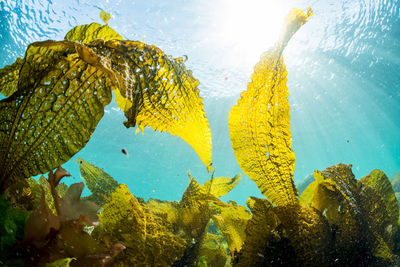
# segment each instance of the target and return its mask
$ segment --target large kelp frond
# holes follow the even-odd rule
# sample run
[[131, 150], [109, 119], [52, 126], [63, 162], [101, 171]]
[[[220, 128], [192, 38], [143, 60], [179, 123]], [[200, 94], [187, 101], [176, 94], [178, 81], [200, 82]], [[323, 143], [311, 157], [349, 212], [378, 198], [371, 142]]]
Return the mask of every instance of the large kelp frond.
[[[311, 205], [324, 214], [332, 228], [334, 236], [333, 249], [334, 257], [338, 258], [337, 263], [341, 265], [350, 265], [361, 262], [371, 265], [376, 264], [381, 265], [392, 264], [394, 259], [392, 254], [394, 233], [396, 229], [396, 223], [389, 215], [384, 198], [376, 191], [380, 191], [383, 195], [390, 191], [387, 187], [391, 185], [378, 172], [372, 173], [376, 174], [365, 178], [363, 182], [357, 181], [354, 176], [351, 170], [352, 165], [340, 164], [329, 167], [323, 171], [315, 171], [314, 174], [316, 181], [307, 188], [304, 193], [313, 188], [312, 203]], [[377, 190], [367, 184], [368, 182], [375, 186]]]
[[[263, 266], [265, 256], [267, 256], [269, 241], [271, 237], [271, 232], [278, 224], [278, 219], [271, 204], [268, 200], [251, 197], [247, 200], [247, 204], [253, 215], [251, 219], [247, 222], [246, 231], [246, 238], [236, 266]], [[286, 250], [286, 256], [289, 256], [290, 251]]]
[[246, 237], [245, 229], [246, 229], [247, 222], [251, 217], [250, 213], [246, 209], [244, 206], [241, 206], [234, 204], [230, 205], [224, 206], [219, 206], [213, 205], [213, 212], [212, 219], [215, 223], [224, 236], [227, 241], [231, 254], [233, 255], [235, 251], [239, 252]]
[[363, 241], [359, 238], [364, 236], [363, 229], [361, 222], [361, 211], [356, 198], [360, 189], [354, 176], [351, 170], [351, 165], [339, 164], [327, 168], [323, 172], [315, 171], [313, 176], [317, 179], [314, 193], [312, 206], [325, 215], [328, 221], [333, 227], [335, 231], [335, 237], [334, 248], [339, 254], [341, 260], [346, 259], [348, 255], [359, 252], [358, 250]]
[[399, 216], [399, 212], [398, 203], [391, 183], [388, 178], [383, 171], [379, 170], [373, 170], [370, 174], [362, 178], [360, 181], [374, 189], [377, 194], [382, 198], [385, 204], [387, 211], [389, 217], [394, 231], [394, 227], [397, 223]]
[[215, 197], [219, 198], [226, 195], [228, 193], [234, 188], [235, 188], [241, 179], [241, 175], [237, 175], [232, 178], [224, 177], [218, 177], [214, 178], [211, 180], [207, 181], [204, 185], [205, 188], [210, 188], [210, 194], [214, 195]]
[[325, 266], [332, 261], [331, 260], [332, 236], [330, 226], [322, 214], [310, 206], [292, 205], [291, 206], [277, 207], [275, 209], [275, 213], [278, 217], [280, 222], [276, 230], [280, 237], [280, 240], [289, 240], [291, 245], [293, 248], [296, 255], [297, 266]]
[[156, 199], [150, 199], [146, 202], [141, 204], [150, 210], [153, 213], [158, 216], [164, 217], [171, 225], [175, 225], [179, 223], [178, 219], [178, 215], [179, 203], [175, 201], [164, 201]]
[[[195, 178], [192, 178], [189, 185], [185, 191], [179, 204], [179, 217], [180, 227], [188, 234], [186, 237], [187, 240], [191, 240], [192, 238], [197, 239], [203, 235], [205, 228], [211, 217], [211, 210], [209, 207], [209, 196], [208, 192], [204, 186], [199, 184]], [[197, 243], [201, 240], [196, 240]]]
[[183, 62], [182, 58], [174, 59], [166, 55], [157, 47], [134, 41], [121, 41], [113, 40], [105, 43], [99, 41], [94, 43], [90, 46], [99, 54], [106, 56], [110, 55], [113, 69], [119, 78], [119, 88], [115, 91], [117, 104], [125, 113], [128, 120], [124, 123], [126, 127], [133, 127], [137, 124], [141, 131], [147, 126], [162, 132], [167, 131], [172, 134], [180, 137], [193, 147], [205, 165], [210, 167], [212, 150], [211, 135], [208, 120], [205, 115], [203, 103], [199, 95], [198, 80], [194, 78], [191, 71], [187, 70]]
[[262, 55], [260, 62], [255, 67], [251, 77], [252, 81], [248, 84], [247, 91], [243, 92], [237, 104], [233, 106], [229, 114], [229, 130], [233, 148], [237, 160], [241, 168], [257, 185], [263, 194], [275, 205], [293, 204], [297, 202], [297, 190], [294, 184], [293, 176], [295, 161], [295, 155], [291, 148], [290, 115], [290, 107], [288, 101], [288, 89], [286, 83], [287, 72], [283, 60], [282, 54], [287, 42], [300, 26], [304, 24], [312, 13], [306, 14], [302, 10], [294, 9], [289, 14], [284, 32], [280, 41], [272, 48]]
[[238, 255], [238, 266], [325, 266], [330, 262], [331, 256], [331, 234], [330, 227], [323, 215], [311, 207], [303, 206], [297, 204], [274, 207], [266, 200], [251, 197], [247, 203], [253, 214], [252, 218], [247, 222], [246, 232], [247, 236], [242, 251]]
[[358, 199], [359, 205], [364, 216], [363, 217], [366, 222], [369, 231], [364, 231], [363, 233], [368, 239], [370, 245], [371, 243], [372, 250], [372, 254], [376, 257], [386, 261], [394, 263], [394, 257], [391, 251], [393, 250], [394, 244], [393, 239], [394, 235], [397, 230], [397, 223], [390, 220], [386, 206], [384, 201], [378, 193], [372, 188], [368, 186], [363, 186], [360, 192]]
[[17, 89], [17, 88], [19, 73], [23, 63], [23, 59], [21, 58], [17, 58], [17, 60], [11, 65], [5, 66], [4, 68], [0, 70], [0, 93], [4, 95], [5, 96], [9, 96], [13, 94]]
[[138, 201], [129, 191], [125, 185], [121, 185], [112, 193], [110, 201], [106, 203], [99, 215], [100, 219], [100, 225], [94, 230], [93, 235], [99, 238], [104, 237], [110, 241], [117, 243], [121, 243], [127, 248], [121, 253], [121, 257], [116, 257], [113, 262], [118, 266], [169, 266], [183, 255], [186, 242], [181, 238], [172, 233], [172, 226], [162, 217], [157, 216], [146, 208], [141, 206]]
[[203, 242], [201, 246], [199, 254], [200, 256], [196, 267], [226, 267], [231, 266], [229, 263], [229, 258], [224, 247], [222, 243], [223, 238], [221, 235], [217, 235], [209, 233], [207, 233], [204, 238]]
[[18, 91], [8, 98], [0, 101], [0, 165], [0, 181], [3, 187], [16, 178], [24, 178], [46, 172], [64, 163], [86, 145], [104, 112], [104, 106], [111, 101], [111, 89], [114, 85], [113, 77], [108, 76], [110, 72], [107, 66], [107, 60], [97, 56], [86, 46], [66, 41], [59, 42], [47, 41], [30, 44], [26, 52], [25, 59], [19, 75]]
[[66, 34], [65, 39], [70, 41], [81, 42], [87, 44], [97, 39], [100, 39], [106, 41], [115, 39], [119, 40], [123, 40], [122, 36], [121, 36], [110, 27], [107, 25], [101, 25], [97, 23], [88, 24], [77, 26], [72, 29]]
[[87, 162], [82, 159], [75, 160], [80, 164], [79, 168], [80, 170], [81, 176], [89, 190], [93, 193], [89, 198], [90, 200], [94, 201], [97, 205], [102, 206], [109, 198], [118, 186], [120, 184], [115, 180], [108, 174], [101, 169]]

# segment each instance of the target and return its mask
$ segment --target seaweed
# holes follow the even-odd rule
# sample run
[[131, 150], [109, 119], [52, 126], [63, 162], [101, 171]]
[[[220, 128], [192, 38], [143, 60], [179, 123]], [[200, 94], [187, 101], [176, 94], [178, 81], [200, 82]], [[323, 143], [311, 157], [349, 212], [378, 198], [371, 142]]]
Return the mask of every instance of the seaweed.
[[120, 256], [115, 258], [114, 265], [119, 266], [136, 266], [140, 265], [147, 266], [169, 266], [183, 255], [184, 249], [186, 244], [185, 240], [172, 233], [172, 226], [164, 217], [155, 215], [149, 211], [146, 207], [141, 205], [138, 201], [129, 191], [125, 185], [121, 185], [111, 194], [111, 200], [104, 205], [103, 210], [99, 213], [100, 222], [99, 226], [95, 228], [93, 235], [105, 242], [114, 242], [123, 243], [126, 249]]
[[3, 122], [0, 126], [0, 186], [4, 190], [18, 179], [22, 179], [51, 170], [65, 162], [73, 155], [83, 148], [90, 138], [104, 112], [104, 108], [111, 100], [110, 81], [106, 69], [100, 62], [98, 66], [93, 66], [80, 57], [75, 48], [84, 46], [80, 44], [65, 41], [59, 42], [45, 41], [31, 44], [28, 48], [19, 75], [17, 91], [9, 97], [0, 101], [0, 118]]
[[2, 69], [0, 71], [0, 93], [7, 97], [11, 95], [17, 90], [17, 86], [19, 74], [21, 68], [23, 63], [24, 62], [22, 58], [17, 58], [15, 62], [11, 65], [6, 66]]
[[236, 253], [240, 251], [243, 243], [246, 237], [245, 230], [247, 225], [247, 221], [251, 218], [251, 215], [244, 206], [240, 206], [235, 203], [230, 204], [222, 206], [212, 205], [213, 211], [212, 219], [215, 223], [224, 236], [228, 244], [229, 249], [232, 257]]
[[120, 184], [115, 180], [108, 174], [101, 169], [87, 162], [82, 159], [77, 159], [76, 162], [80, 163], [79, 167], [81, 176], [89, 190], [93, 194], [86, 198], [92, 201], [98, 205], [103, 206], [109, 199], [112, 193]]
[[0, 209], [2, 212], [2, 216], [0, 216], [0, 251], [4, 251], [13, 245], [17, 240], [21, 240], [23, 237], [23, 231], [27, 217], [27, 212], [21, 209], [15, 208], [11, 203], [8, 197], [3, 193], [0, 196]]
[[[399, 209], [396, 197], [398, 182], [396, 177], [391, 183], [382, 171], [374, 170], [360, 180], [356, 179], [349, 165], [341, 163], [313, 173], [299, 192], [293, 181], [295, 155], [291, 148], [290, 111], [286, 81], [287, 72], [283, 60], [283, 51], [293, 34], [313, 15], [310, 7], [306, 12], [295, 8], [289, 13], [279, 41], [262, 56], [255, 68], [247, 89], [229, 113], [229, 128], [232, 147], [240, 167], [255, 183], [266, 198], [248, 197], [247, 203], [249, 210], [233, 201], [224, 202], [219, 199], [236, 187], [242, 176], [214, 177], [215, 168], [208, 181], [202, 184], [189, 174], [189, 183], [180, 201], [145, 200], [132, 194], [127, 187], [99, 168], [82, 159], [77, 159], [84, 183], [65, 184], [60, 181], [71, 174], [60, 166], [85, 146], [89, 140], [114, 92], [117, 104], [126, 115], [125, 126], [142, 131], [147, 126], [179, 136], [191, 145], [207, 168], [211, 171], [211, 134], [198, 88], [199, 83], [185, 66], [182, 58], [175, 59], [164, 54], [159, 48], [142, 42], [125, 40], [107, 25], [110, 15], [102, 11], [100, 16], [106, 25], [92, 24], [77, 26], [67, 33], [65, 40], [37, 42], [29, 46], [23, 59], [18, 58], [15, 63], [0, 70], [1, 93], [9, 97], [0, 101], [0, 119], [4, 121], [0, 128], [0, 205], [3, 215], [0, 219], [0, 263], [8, 265], [71, 266], [270, 266], [392, 266], [398, 262], [400, 249]], [[92, 194], [81, 198], [85, 183]], [[30, 176], [48, 172], [47, 179], [42, 175], [37, 181]]]
[[113, 90], [117, 96], [116, 100], [128, 119], [125, 125], [130, 128], [137, 124], [140, 130], [149, 125], [155, 130], [166, 131], [181, 137], [193, 147], [207, 167], [211, 169], [211, 135], [204, 109], [197, 87], [199, 83], [185, 67], [182, 59], [174, 59], [166, 55], [157, 47], [134, 41], [124, 41], [116, 32], [106, 25], [91, 24], [76, 27], [67, 34], [64, 41], [50, 41], [36, 42], [28, 46], [24, 59], [19, 59], [13, 64], [0, 71], [0, 81], [10, 96], [0, 101], [0, 118], [3, 122], [0, 126], [0, 186], [3, 191], [18, 180], [50, 171], [68, 160], [86, 145], [104, 113], [104, 107], [110, 103]]
[[303, 25], [312, 14], [311, 8], [306, 15], [302, 10], [292, 9], [287, 18], [285, 27], [280, 39], [272, 48], [262, 55], [261, 60], [255, 67], [251, 77], [252, 81], [248, 84], [247, 91], [243, 92], [237, 104], [231, 108], [229, 115], [229, 132], [236, 158], [241, 168], [257, 185], [263, 194], [276, 205], [293, 204], [297, 203], [297, 190], [293, 181], [293, 176], [295, 161], [295, 156], [291, 146], [290, 117], [290, 107], [287, 99], [288, 91], [286, 84], [287, 71], [283, 61], [282, 53], [291, 36]]
[[[69, 175], [69, 172], [59, 167], [54, 173], [50, 172], [47, 179], [56, 212], [55, 215], [49, 208], [46, 199], [45, 191], [40, 186], [40, 192], [33, 190], [34, 194], [40, 194], [40, 201], [37, 205], [34, 210], [29, 213], [26, 223], [23, 220], [22, 235], [18, 236], [19, 241], [14, 243], [12, 247], [2, 251], [2, 262], [8, 265], [44, 265], [48, 263], [57, 262], [53, 264], [62, 264], [62, 261], [57, 263], [58, 260], [69, 258], [74, 258], [74, 261], [70, 263], [71, 266], [89, 262], [100, 264], [104, 261], [109, 262], [122, 250], [120, 245], [116, 244], [112, 246], [113, 250], [109, 249], [98, 242], [89, 235], [85, 230], [86, 225], [93, 225], [93, 221], [97, 219], [96, 211], [99, 207], [95, 207], [87, 201], [80, 201], [80, 195], [83, 183], [72, 184], [65, 193], [64, 197], [60, 197], [56, 189], [62, 178]], [[38, 184], [31, 183], [35, 188]], [[18, 211], [14, 207], [14, 212]], [[28, 211], [24, 211], [26, 215]]]

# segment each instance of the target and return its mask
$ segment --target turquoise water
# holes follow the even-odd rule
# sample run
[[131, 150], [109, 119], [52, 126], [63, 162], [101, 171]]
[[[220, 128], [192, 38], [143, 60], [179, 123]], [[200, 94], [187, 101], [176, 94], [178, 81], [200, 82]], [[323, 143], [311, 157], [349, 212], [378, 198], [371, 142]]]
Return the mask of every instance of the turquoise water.
[[[108, 24], [127, 39], [144, 41], [155, 45], [174, 57], [188, 56], [186, 64], [200, 82], [200, 94], [203, 98], [213, 137], [213, 164], [216, 168], [215, 176], [232, 176], [241, 172], [233, 153], [228, 132], [228, 113], [249, 81], [252, 70], [259, 57], [275, 40], [283, 17], [291, 7], [305, 8], [310, 5], [315, 13], [291, 40], [284, 54], [288, 72], [289, 101], [291, 106], [291, 129], [293, 137], [293, 148], [296, 155], [295, 181], [299, 182], [316, 169], [321, 170], [340, 162], [351, 163], [356, 177], [361, 178], [375, 168], [381, 169], [390, 177], [400, 169], [400, 1], [335, 1], [334, 5], [323, 1], [193, 1], [105, 1], [101, 0], [91, 1], [20, 1], [0, 0], [0, 67], [13, 63], [16, 57], [23, 56], [28, 43], [41, 40], [61, 40], [69, 29], [77, 25], [95, 22], [101, 23], [99, 13], [102, 8], [113, 15]], [[81, 181], [78, 166], [73, 159], [82, 158], [102, 168], [121, 183], [126, 183], [133, 194], [141, 197], [179, 200], [188, 183], [187, 170], [202, 183], [208, 180], [210, 175], [192, 148], [178, 137], [146, 129], [143, 134], [135, 134], [135, 129], [123, 127], [124, 115], [112, 101], [87, 146], [63, 166], [74, 175], [64, 182], [71, 183]], [[247, 176], [243, 174], [243, 179], [236, 188], [225, 197], [243, 204], [249, 195], [260, 196], [259, 190]], [[128, 149], [129, 157], [120, 152], [122, 148]]]

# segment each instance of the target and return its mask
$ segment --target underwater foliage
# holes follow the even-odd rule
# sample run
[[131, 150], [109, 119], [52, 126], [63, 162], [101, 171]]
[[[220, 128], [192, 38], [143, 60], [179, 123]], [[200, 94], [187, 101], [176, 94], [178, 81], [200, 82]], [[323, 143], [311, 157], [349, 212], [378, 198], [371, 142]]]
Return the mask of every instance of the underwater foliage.
[[100, 39], [105, 41], [112, 40], [123, 40], [123, 37], [116, 32], [110, 27], [107, 25], [101, 25], [97, 23], [92, 23], [90, 24], [81, 25], [75, 27], [68, 32], [64, 38], [66, 40], [82, 43], [88, 44], [96, 39]]
[[400, 171], [396, 173], [395, 173], [391, 179], [391, 183], [397, 199], [399, 202], [400, 198]]
[[206, 166], [210, 169], [211, 159], [211, 134], [201, 99], [197, 87], [199, 83], [193, 76], [191, 71], [186, 70], [182, 57], [174, 59], [166, 55], [158, 48], [152, 45], [148, 45], [138, 41], [125, 41], [109, 27], [93, 23], [76, 27], [66, 35], [66, 39], [85, 43], [98, 54], [111, 59], [111, 66], [118, 80], [118, 87], [115, 91], [116, 101], [128, 120], [124, 123], [126, 127], [133, 127], [137, 124], [139, 130], [143, 130], [147, 125], [161, 132], [166, 131], [179, 136], [192, 146]]
[[[0, 251], [2, 251], [14, 244], [16, 240], [21, 240], [23, 237], [23, 231], [27, 217], [27, 212], [23, 210], [13, 207], [10, 201], [6, 195], [3, 192], [0, 196], [0, 209], [2, 213], [0, 217]], [[2, 258], [0, 255], [0, 259]]]
[[76, 49], [86, 49], [84, 45], [65, 41], [61, 42], [45, 41], [29, 45], [20, 71], [17, 91], [9, 97], [0, 101], [0, 119], [2, 123], [0, 127], [0, 182], [2, 189], [6, 188], [17, 179], [21, 179], [49, 171], [62, 164], [86, 145], [104, 112], [104, 108], [111, 100], [110, 80], [106, 68], [100, 63], [95, 66], [81, 58]]
[[126, 246], [126, 250], [120, 254], [120, 257], [116, 257], [113, 263], [116, 266], [169, 266], [183, 255], [186, 243], [183, 239], [177, 236], [172, 233], [172, 226], [163, 216], [156, 216], [145, 207], [140, 205], [138, 201], [129, 191], [125, 185], [120, 185], [111, 196], [111, 200], [103, 206], [103, 210], [99, 213], [100, 222], [99, 226], [94, 230], [93, 235], [104, 238], [103, 242], [118, 242], [122, 243]]
[[0, 81], [4, 88], [4, 94], [12, 95], [0, 101], [0, 118], [3, 122], [0, 126], [0, 186], [4, 190], [18, 179], [22, 179], [51, 170], [68, 160], [85, 146], [103, 115], [105, 106], [109, 104], [113, 89], [117, 96], [116, 100], [128, 119], [125, 124], [128, 128], [137, 125], [141, 131], [146, 126], [151, 126], [154, 130], [167, 131], [182, 138], [192, 146], [209, 169], [211, 164], [211, 135], [204, 109], [197, 87], [199, 83], [185, 67], [182, 59], [173, 59], [154, 46], [132, 41], [121, 41], [122, 37], [109, 27], [93, 23], [76, 27], [66, 35], [66, 40], [37, 42], [29, 45], [23, 60], [19, 59], [13, 64], [0, 71]]
[[[30, 212], [27, 221], [23, 224], [22, 231], [19, 241], [7, 250], [2, 250], [1, 254], [3, 262], [12, 266], [16, 264], [29, 266], [44, 265], [50, 263], [50, 266], [69, 266], [56, 264], [62, 264], [62, 259], [75, 259], [70, 264], [70, 266], [79, 266], [89, 263], [97, 267], [100, 264], [109, 262], [124, 248], [122, 245], [114, 244], [109, 248], [102, 245], [88, 234], [85, 229], [86, 226], [92, 225], [97, 218], [97, 213], [98, 207], [91, 204], [87, 201], [80, 201], [80, 195], [83, 184], [81, 183], [71, 185], [62, 197], [57, 193], [56, 188], [62, 178], [69, 175], [69, 172], [59, 167], [54, 173], [50, 172], [48, 176], [48, 183], [56, 212], [57, 213], [53, 213], [48, 206], [48, 200], [42, 187], [40, 185], [40, 201], [32, 212]], [[38, 184], [31, 183], [35, 188]], [[32, 193], [37, 194], [36, 188]]]
[[197, 267], [221, 267], [230, 266], [230, 257], [226, 254], [226, 250], [223, 244], [223, 238], [221, 235], [217, 235], [209, 233], [207, 233], [204, 238], [202, 245], [199, 252], [200, 256], [197, 263]]
[[206, 188], [210, 187], [210, 189], [209, 193], [214, 196], [218, 198], [224, 196], [232, 190], [239, 183], [241, 179], [241, 175], [237, 175], [232, 178], [225, 177], [221, 177], [213, 178], [205, 183], [204, 186]]
[[322, 266], [330, 261], [329, 252], [331, 239], [329, 226], [325, 218], [313, 208], [296, 204], [276, 207], [273, 207], [268, 200], [252, 197], [248, 199], [247, 203], [253, 214], [252, 218], [248, 221], [246, 229], [246, 238], [242, 250], [238, 255], [235, 266]]
[[399, 213], [398, 202], [396, 198], [395, 193], [390, 181], [383, 171], [379, 170], [373, 170], [370, 174], [360, 179], [362, 183], [367, 185], [373, 189], [383, 200], [385, 204], [389, 218], [390, 223], [392, 226], [392, 230], [394, 231], [399, 217]]
[[211, 134], [198, 88], [199, 82], [193, 76], [191, 71], [186, 70], [182, 58], [174, 59], [166, 55], [156, 47], [136, 41], [126, 41], [112, 40], [106, 42], [100, 41], [94, 42], [89, 46], [97, 53], [104, 56], [110, 54], [111, 62], [113, 69], [119, 80], [119, 88], [115, 91], [117, 104], [125, 113], [127, 120], [123, 123], [127, 127], [133, 127], [137, 124], [139, 131], [148, 126], [161, 132], [166, 131], [180, 137], [193, 147], [205, 165], [210, 169], [211, 161]]
[[[316, 181], [310, 184], [308, 188], [304, 191], [300, 199], [306, 199], [308, 203], [324, 214], [326, 218], [331, 226], [334, 239], [333, 248], [333, 255], [338, 258], [337, 262], [341, 264], [353, 264], [357, 262], [367, 262], [371, 263], [376, 262], [389, 264], [394, 262], [394, 256], [392, 253], [394, 246], [394, 237], [397, 230], [397, 217], [399, 213], [397, 206], [389, 200], [394, 198], [394, 193], [390, 186], [389, 181], [382, 171], [376, 170], [372, 171], [371, 174], [358, 181], [355, 178], [351, 170], [351, 165], [339, 164], [328, 168], [321, 172], [315, 170], [314, 175]], [[303, 197], [304, 193], [308, 197]]]
[[[213, 177], [202, 185], [189, 172], [189, 183], [180, 201], [146, 200], [132, 195], [126, 185], [120, 184], [106, 172], [82, 159], [77, 159], [82, 178], [92, 194], [81, 198], [84, 183], [75, 183], [68, 186], [60, 181], [70, 173], [59, 166], [85, 146], [104, 113], [104, 107], [112, 100], [111, 92], [115, 93], [117, 103], [127, 118], [126, 127], [138, 126], [138, 132], [147, 126], [179, 136], [192, 146], [209, 171], [211, 167], [211, 134], [198, 88], [199, 83], [185, 67], [183, 58], [173, 59], [156, 47], [141, 42], [125, 40], [108, 25], [93, 24], [77, 26], [67, 33], [64, 41], [48, 41], [33, 43], [28, 47], [25, 57], [0, 70], [1, 93], [9, 97], [0, 101], [0, 157], [0, 208], [4, 214], [0, 218], [0, 264], [35, 266], [199, 266], [349, 266], [357, 264], [363, 266], [393, 266], [399, 262], [400, 241], [398, 204], [395, 194], [400, 183], [398, 177], [392, 180], [393, 186], [382, 171], [374, 170], [360, 180], [356, 180], [350, 165], [341, 163], [313, 173], [305, 182], [300, 197], [293, 180], [295, 157], [291, 148], [290, 111], [286, 81], [287, 72], [282, 57], [283, 50], [290, 39], [312, 14], [310, 7], [306, 12], [294, 9], [290, 12], [280, 39], [275, 46], [262, 55], [260, 62], [256, 65], [248, 87], [229, 114], [229, 130], [233, 148], [240, 167], [256, 184], [266, 199], [250, 197], [246, 200], [249, 210], [233, 201], [224, 202], [219, 199], [229, 193], [241, 181], [241, 176], [227, 177]], [[49, 171], [47, 180], [43, 174], [37, 181], [30, 176]], [[100, 16], [106, 24], [111, 15], [103, 11]]]
[[233, 148], [237, 160], [241, 168], [257, 185], [263, 194], [275, 205], [297, 204], [297, 190], [293, 181], [293, 176], [295, 161], [295, 155], [291, 148], [290, 115], [290, 107], [287, 99], [288, 93], [286, 82], [287, 71], [283, 61], [282, 53], [287, 43], [292, 36], [307, 20], [312, 14], [311, 8], [306, 15], [302, 10], [292, 9], [286, 20], [286, 25], [279, 41], [269, 50], [261, 56], [261, 60], [255, 67], [247, 91], [243, 92], [237, 104], [233, 106], [229, 114], [229, 130]]
[[87, 162], [82, 159], [77, 159], [76, 162], [80, 163], [79, 167], [81, 176], [89, 190], [93, 193], [87, 199], [92, 201], [96, 203], [97, 205], [102, 206], [105, 204], [117, 187], [118, 187], [119, 183], [115, 180], [108, 174], [101, 169]]
[[[41, 188], [44, 191], [45, 195], [45, 200], [47, 205], [53, 213], [54, 214], [56, 214], [56, 210], [55, 206], [50, 187], [51, 187], [47, 179], [42, 175], [41, 176], [38, 181]], [[57, 192], [59, 198], [60, 198], [64, 197], [68, 189], [68, 186], [64, 183], [59, 183], [56, 188], [56, 192]]]
[[212, 205], [213, 211], [212, 219], [215, 223], [224, 236], [227, 241], [229, 249], [233, 256], [235, 252], [239, 252], [246, 237], [245, 228], [246, 230], [247, 222], [251, 217], [251, 215], [244, 206], [240, 206], [235, 203], [231, 201], [229, 205], [220, 206], [216, 205]]
[[15, 62], [11, 65], [6, 66], [2, 69], [0, 71], [0, 93], [4, 95], [5, 96], [9, 96], [14, 93], [17, 89], [17, 85], [18, 81], [19, 73], [23, 63], [23, 59], [21, 58], [17, 58]]

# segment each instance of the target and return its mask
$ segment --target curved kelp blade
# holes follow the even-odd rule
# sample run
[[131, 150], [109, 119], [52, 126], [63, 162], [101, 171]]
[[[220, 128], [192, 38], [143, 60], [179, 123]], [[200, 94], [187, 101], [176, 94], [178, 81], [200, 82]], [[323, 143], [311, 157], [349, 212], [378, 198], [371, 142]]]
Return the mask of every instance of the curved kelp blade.
[[20, 70], [24, 61], [23, 60], [22, 58], [17, 58], [17, 59], [12, 65], [8, 65], [4, 67], [4, 68], [0, 70], [0, 93], [5, 96], [9, 96], [13, 94], [17, 89], [18, 79]]
[[165, 217], [157, 216], [146, 208], [141, 206], [137, 199], [130, 193], [126, 185], [121, 185], [112, 193], [110, 201], [106, 203], [99, 215], [100, 223], [98, 227], [94, 229], [92, 235], [99, 237], [104, 237], [110, 241], [121, 243], [125, 246], [124, 257], [119, 257], [114, 260], [116, 266], [169, 266], [183, 255], [186, 243], [183, 239], [173, 234], [172, 226], [168, 223]]
[[211, 204], [213, 208], [213, 212], [212, 219], [215, 223], [224, 236], [227, 241], [231, 254], [234, 255], [234, 252], [239, 252], [246, 237], [245, 228], [246, 230], [247, 221], [251, 218], [251, 214], [248, 212], [244, 206], [240, 206], [235, 204], [223, 206], [219, 206]]
[[[315, 171], [316, 184], [312, 201], [312, 206], [323, 213], [334, 231], [335, 237], [333, 251], [339, 265], [352, 265], [357, 262], [362, 262], [367, 265], [374, 265], [373, 262], [382, 262], [376, 265], [389, 266], [384, 264], [395, 262], [391, 251], [393, 244], [393, 239], [396, 227], [396, 221], [390, 218], [390, 214], [384, 199], [377, 191], [386, 191], [388, 184], [384, 185], [380, 190], [376, 190], [383, 185], [381, 179], [367, 178], [362, 182], [356, 180], [354, 175], [351, 170], [352, 165], [340, 164], [329, 167], [323, 171]], [[366, 184], [371, 181], [375, 188]]]
[[371, 187], [383, 200], [386, 207], [388, 216], [394, 230], [398, 220], [399, 216], [399, 209], [398, 204], [392, 185], [390, 181], [383, 171], [379, 170], [373, 170], [370, 174], [362, 178], [361, 182]]
[[110, 71], [104, 66], [105, 62], [99, 58], [86, 46], [66, 41], [59, 42], [48, 41], [31, 44], [27, 50], [24, 63], [19, 74], [18, 91], [8, 98], [0, 101], [0, 162], [0, 181], [3, 188], [7, 187], [7, 183], [17, 178], [24, 178], [47, 172], [67, 161], [86, 145], [97, 125], [104, 113], [104, 108], [111, 100], [111, 87], [113, 87], [113, 77], [109, 78]]
[[302, 10], [294, 9], [289, 14], [284, 32], [280, 41], [271, 49], [262, 55], [261, 60], [255, 67], [254, 72], [251, 77], [252, 81], [248, 84], [247, 91], [243, 92], [237, 104], [233, 106], [229, 114], [229, 130], [233, 148], [237, 160], [241, 168], [257, 185], [261, 191], [273, 204], [278, 205], [292, 204], [297, 202], [297, 190], [294, 184], [293, 176], [295, 161], [295, 156], [291, 146], [290, 117], [290, 107], [288, 101], [288, 89], [286, 83], [287, 72], [283, 60], [282, 53], [291, 36], [305, 23], [311, 14], [311, 9], [307, 15]]
[[81, 25], [75, 27], [68, 32], [64, 38], [66, 40], [68, 40], [88, 44], [96, 39], [100, 39], [106, 41], [115, 39], [119, 40], [123, 40], [122, 36], [120, 35], [107, 25], [101, 25], [97, 23], [92, 23], [90, 24]]
[[299, 204], [274, 207], [265, 199], [258, 199], [253, 197], [248, 199], [247, 203], [253, 214], [252, 218], [248, 221], [246, 229], [246, 239], [242, 251], [238, 256], [238, 262], [237, 266], [327, 266], [331, 261], [331, 236], [330, 227], [323, 215], [311, 207], [303, 206], [297, 205]]
[[119, 185], [119, 183], [108, 174], [99, 168], [87, 162], [82, 159], [77, 159], [76, 162], [80, 163], [79, 169], [80, 169], [81, 176], [89, 190], [91, 191], [92, 195], [87, 198], [93, 201], [98, 205], [102, 206], [108, 201], [112, 194]]
[[211, 133], [208, 121], [206, 117], [202, 100], [199, 95], [198, 80], [194, 78], [191, 71], [187, 70], [181, 58], [175, 59], [169, 57], [157, 47], [134, 41], [121, 41], [113, 40], [105, 43], [100, 41], [91, 43], [90, 47], [99, 54], [105, 56], [110, 55], [113, 69], [118, 76], [119, 88], [115, 91], [117, 104], [125, 113], [127, 119], [124, 123], [126, 127], [138, 126], [138, 130], [142, 130], [147, 126], [162, 132], [167, 131], [172, 134], [180, 137], [193, 147], [204, 164], [210, 169], [212, 149]]
[[233, 188], [235, 188], [241, 179], [241, 175], [240, 174], [233, 177], [234, 178], [224, 177], [217, 177], [204, 183], [203, 187], [209, 189], [209, 193], [214, 196], [218, 198], [222, 197], [229, 193]]

